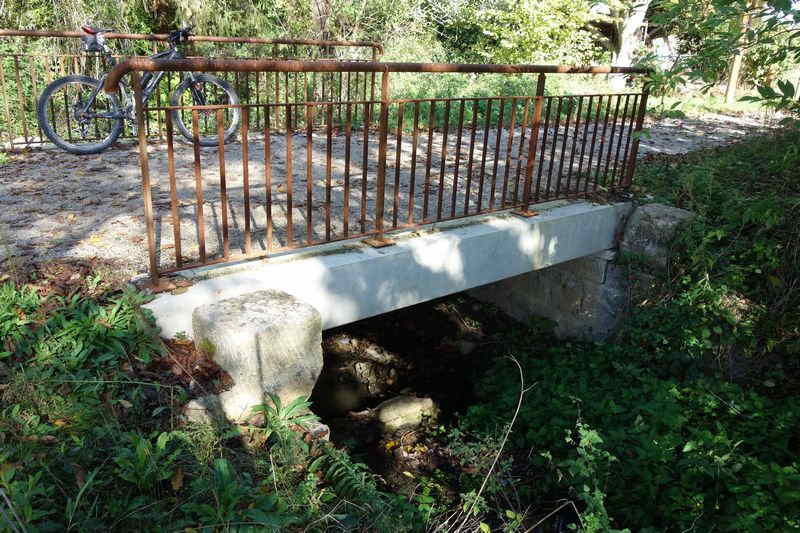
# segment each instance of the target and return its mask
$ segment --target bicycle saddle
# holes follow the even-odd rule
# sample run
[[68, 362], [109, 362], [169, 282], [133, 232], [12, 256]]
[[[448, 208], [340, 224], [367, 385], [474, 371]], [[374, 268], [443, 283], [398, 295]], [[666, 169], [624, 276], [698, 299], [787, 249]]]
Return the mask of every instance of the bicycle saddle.
[[115, 31], [109, 28], [96, 28], [88, 25], [84, 25], [80, 27], [86, 34], [91, 35], [95, 35], [103, 33]]

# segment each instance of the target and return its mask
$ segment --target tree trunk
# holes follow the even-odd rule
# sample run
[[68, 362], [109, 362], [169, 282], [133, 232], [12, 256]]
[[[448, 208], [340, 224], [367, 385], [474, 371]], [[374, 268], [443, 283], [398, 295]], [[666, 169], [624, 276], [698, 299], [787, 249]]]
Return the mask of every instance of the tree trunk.
[[[646, 0], [638, 1], [634, 0], [633, 4], [626, 14], [622, 22], [619, 32], [620, 44], [619, 49], [615, 55], [614, 64], [618, 66], [631, 66], [633, 61], [634, 53], [642, 41], [639, 37], [638, 34], [644, 22], [647, 10], [652, 0]], [[620, 90], [624, 88], [625, 84], [625, 75], [612, 75], [609, 79], [611, 87], [616, 90]]]
[[[731, 104], [735, 102], [736, 98], [736, 94], [739, 82], [744, 53], [743, 49], [739, 47], [736, 51], [732, 61], [726, 89], [725, 98], [726, 104]], [[750, 24], [750, 13], [745, 13], [742, 17], [742, 22], [741, 29], [746, 32]], [[740, 42], [740, 47], [746, 43], [744, 36]]]

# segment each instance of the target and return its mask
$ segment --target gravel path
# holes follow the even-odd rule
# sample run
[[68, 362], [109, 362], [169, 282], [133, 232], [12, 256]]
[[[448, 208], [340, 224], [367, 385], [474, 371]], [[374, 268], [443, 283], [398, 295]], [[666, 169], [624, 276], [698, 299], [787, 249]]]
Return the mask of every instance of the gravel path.
[[[41, 149], [12, 155], [0, 171], [0, 269], [12, 260], [76, 257], [114, 259], [129, 276], [147, 271], [147, 259], [137, 147], [123, 143], [98, 156], [77, 156], [53, 149]], [[639, 156], [649, 153], [682, 153], [707, 147], [732, 143], [767, 128], [754, 119], [708, 115], [700, 119], [667, 119], [651, 126], [651, 137], [642, 139]], [[306, 224], [310, 213], [313, 240], [326, 238], [325, 212], [326, 135], [315, 131], [313, 138], [311, 209], [307, 203], [306, 133], [293, 134], [292, 236], [295, 242], [307, 241]], [[395, 213], [394, 198], [398, 193], [397, 220], [401, 224], [409, 220], [409, 211], [417, 222], [423, 214], [428, 135], [421, 131], [417, 152], [414, 192], [411, 196], [411, 136], [406, 134], [400, 143], [400, 166], [396, 166], [398, 141], [389, 135], [387, 159], [386, 225], [391, 227]], [[494, 203], [500, 202], [509, 161], [507, 199], [515, 197], [518, 174], [524, 176], [524, 157], [518, 160], [520, 132], [517, 128], [511, 138], [511, 157], [507, 157], [509, 131], [490, 130], [486, 144], [485, 186], [479, 199], [477, 178], [484, 148], [483, 131], [475, 131], [473, 177], [469, 201], [471, 211], [479, 200], [484, 207], [490, 202], [492, 176], [496, 176]], [[428, 191], [428, 217], [434, 216], [440, 197], [444, 216], [462, 214], [467, 201], [464, 182], [472, 132], [465, 129], [461, 137], [459, 185], [453, 190], [457, 132], [450, 131], [441, 192], [439, 186], [442, 145], [441, 133], [436, 133], [431, 144], [431, 176]], [[171, 220], [166, 145], [155, 142], [148, 147], [151, 170], [160, 266], [165, 269], [173, 265], [175, 242]], [[188, 144], [176, 143], [175, 161], [183, 258], [190, 262], [198, 257], [193, 149]], [[206, 245], [210, 259], [221, 253], [222, 214], [219, 181], [219, 152], [211, 148], [201, 150]], [[263, 136], [251, 136], [249, 160], [251, 219], [254, 250], [266, 249], [265, 169]], [[286, 136], [280, 133], [271, 137], [272, 180], [273, 248], [287, 244]], [[231, 249], [234, 253], [242, 248], [244, 224], [243, 216], [242, 145], [238, 142], [226, 146], [225, 155]], [[345, 136], [335, 135], [332, 140], [331, 197], [331, 237], [343, 237], [345, 194]], [[353, 132], [350, 151], [350, 184], [348, 228], [351, 234], [361, 231], [363, 132]], [[559, 167], [564, 140], [563, 130], [556, 138], [555, 149], [551, 149], [552, 130], [542, 162], [545, 170], [541, 188], [547, 190], [546, 178], [552, 162], [553, 180], [549, 189], [555, 192], [555, 176], [572, 174], [570, 187], [586, 185], [578, 175], [585, 167], [579, 156]], [[373, 211], [378, 140], [373, 134], [368, 140], [365, 225], [367, 231], [374, 225], [369, 216]], [[575, 136], [572, 129], [566, 141], [580, 146], [584, 133], [582, 125]], [[585, 132], [589, 144], [593, 133], [590, 127]]]

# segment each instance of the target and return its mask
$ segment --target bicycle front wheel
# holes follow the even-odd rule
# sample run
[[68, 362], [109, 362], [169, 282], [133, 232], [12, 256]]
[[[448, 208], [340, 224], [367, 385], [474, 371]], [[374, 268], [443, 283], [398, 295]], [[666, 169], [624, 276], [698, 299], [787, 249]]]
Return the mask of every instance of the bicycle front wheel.
[[[172, 106], [230, 106], [239, 104], [239, 97], [231, 86], [226, 82], [214, 76], [203, 74], [194, 74], [194, 80], [187, 78], [180, 84], [172, 94], [170, 101]], [[203, 146], [217, 146], [219, 141], [219, 124], [217, 120], [218, 114], [216, 109], [199, 109], [198, 114], [198, 136], [199, 144]], [[222, 110], [223, 121], [222, 125], [224, 142], [231, 141], [239, 127], [241, 111], [238, 107], [227, 107]], [[193, 111], [189, 109], [173, 110], [173, 120], [180, 133], [190, 141], [194, 139], [193, 126]]]
[[84, 113], [83, 109], [100, 83], [97, 79], [79, 75], [74, 75], [58, 79], [47, 86], [37, 102], [37, 118], [42, 132], [57, 146], [69, 152], [77, 154], [88, 154], [99, 153], [113, 144], [122, 132], [123, 120], [119, 115], [119, 107], [117, 97], [100, 90], [90, 104]]

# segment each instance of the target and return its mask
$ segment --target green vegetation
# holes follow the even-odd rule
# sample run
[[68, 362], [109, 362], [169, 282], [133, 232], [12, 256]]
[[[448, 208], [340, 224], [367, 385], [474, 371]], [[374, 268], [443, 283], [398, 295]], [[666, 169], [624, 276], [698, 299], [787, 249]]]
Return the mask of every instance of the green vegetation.
[[[173, 354], [155, 338], [138, 292], [118, 289], [101, 270], [47, 276], [38, 269], [25, 280], [6, 280], [0, 287], [0, 486], [9, 501], [3, 519], [31, 531], [169, 530], [201, 527], [206, 531], [274, 530], [423, 531], [525, 531], [540, 522], [545, 531], [565, 530], [570, 524], [584, 531], [787, 531], [800, 529], [800, 359], [800, 283], [797, 169], [800, 165], [800, 131], [790, 130], [741, 144], [680, 157], [654, 157], [642, 164], [637, 174], [639, 190], [697, 213], [680, 233], [668, 273], [648, 272], [634, 257], [625, 262], [632, 275], [648, 274], [653, 282], [633, 292], [634, 309], [613, 343], [584, 343], [555, 341], [546, 324], [537, 322], [497, 332], [482, 349], [489, 368], [477, 369], [475, 395], [457, 415], [426, 432], [452, 456], [453, 468], [410, 473], [415, 487], [410, 496], [397, 494], [343, 448], [302, 438], [294, 428], [310, 421], [303, 401], [263, 406], [264, 427], [242, 427], [179, 423], [179, 408], [198, 392], [157, 369], [174, 364]], [[201, 384], [202, 391], [220, 386], [213, 378]]]
[[288, 428], [309, 422], [301, 400], [286, 406], [264, 406], [265, 426], [256, 428], [215, 427], [200, 425], [177, 426], [176, 415], [187, 399], [187, 389], [162, 379], [153, 364], [169, 354], [156, 338], [139, 306], [143, 296], [131, 290], [115, 291], [96, 273], [83, 278], [67, 296], [52, 292], [46, 278], [35, 274], [28, 284], [5, 282], [0, 286], [0, 429], [0, 488], [12, 504], [1, 503], [0, 528], [4, 531], [90, 531], [171, 530], [200, 525], [216, 530], [284, 531], [289, 525], [317, 523], [319, 529], [337, 523], [389, 530], [387, 514], [397, 519], [415, 511], [393, 495], [379, 491], [372, 474], [329, 445], [309, 445]]

